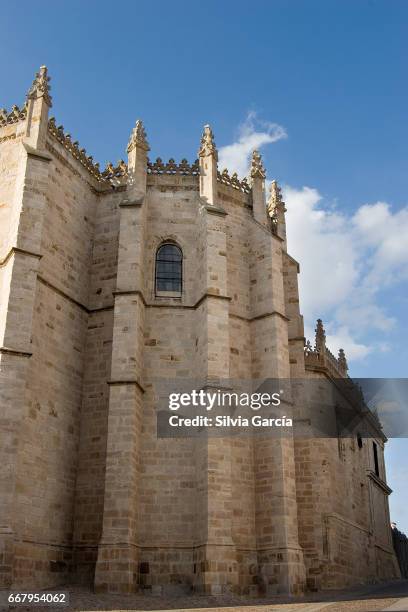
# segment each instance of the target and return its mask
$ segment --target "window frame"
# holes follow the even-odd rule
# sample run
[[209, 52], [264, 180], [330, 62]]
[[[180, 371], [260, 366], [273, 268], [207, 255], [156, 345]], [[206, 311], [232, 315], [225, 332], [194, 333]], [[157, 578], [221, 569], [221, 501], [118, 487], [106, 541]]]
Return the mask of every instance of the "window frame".
[[[184, 273], [183, 275], [184, 259], [183, 250], [177, 243], [170, 240], [166, 240], [158, 245], [155, 252], [154, 267], [154, 293], [155, 297], [180, 298], [182, 297], [183, 293]], [[170, 246], [178, 250], [180, 257], [180, 261], [175, 263], [179, 263], [180, 269], [180, 276], [179, 280], [180, 288], [179, 290], [170, 290], [158, 289], [158, 264], [160, 263], [159, 256], [161, 250], [166, 246]], [[177, 280], [175, 279], [169, 279], [172, 280]]]

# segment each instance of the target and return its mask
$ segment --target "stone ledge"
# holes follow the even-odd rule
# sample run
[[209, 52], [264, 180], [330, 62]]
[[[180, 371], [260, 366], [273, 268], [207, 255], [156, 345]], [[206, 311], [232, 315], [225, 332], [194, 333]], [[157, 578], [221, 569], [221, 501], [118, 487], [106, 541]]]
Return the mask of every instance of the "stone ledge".
[[131, 379], [127, 379], [129, 380], [110, 380], [106, 383], [110, 386], [132, 385], [136, 386], [140, 389], [142, 393], [146, 393], [144, 388], [140, 383], [139, 381]]
[[289, 261], [295, 265], [297, 269], [297, 273], [300, 273], [300, 266], [299, 262], [292, 257], [292, 256], [287, 253], [287, 251], [284, 251], [284, 254]]
[[211, 298], [220, 299], [230, 301], [233, 299], [229, 296], [216, 294], [215, 293], [207, 292], [191, 307], [195, 309], [198, 308], [205, 299]]
[[63, 291], [52, 284], [42, 277], [43, 276], [38, 275], [37, 280], [50, 289], [73, 304], [74, 304], [87, 313], [91, 311], [83, 304], [67, 294]]
[[228, 213], [222, 208], [215, 205], [207, 204], [204, 205], [205, 210], [211, 214], [212, 214], [224, 217], [228, 215]]
[[190, 309], [195, 309], [207, 298], [211, 298], [222, 299], [230, 301], [232, 299], [230, 296], [220, 295], [214, 293], [208, 292], [202, 295], [196, 303], [192, 304], [184, 304], [162, 303], [148, 303], [145, 298], [143, 292], [139, 290], [116, 290], [112, 292], [113, 297], [120, 296], [139, 296], [141, 299], [145, 307], [150, 308], [167, 308]]
[[40, 259], [43, 258], [41, 254], [22, 249], [18, 247], [12, 247], [2, 261], [1, 259], [0, 262], [0, 267], [1, 267], [7, 264], [13, 254], [20, 254]]
[[143, 294], [142, 291], [138, 290], [116, 290], [111, 293], [114, 297], [114, 298], [118, 297], [129, 296], [136, 296], [140, 297], [142, 302], [144, 306], [147, 306], [147, 303]]
[[387, 495], [389, 495], [392, 493], [392, 489], [379, 477], [374, 472], [370, 470], [367, 474], [370, 479]]
[[23, 351], [9, 347], [3, 347], [0, 347], [0, 354], [10, 355], [15, 356], [29, 358], [31, 357], [33, 353], [31, 352]]
[[136, 198], [132, 200], [125, 199], [120, 202], [119, 205], [120, 208], [138, 208], [143, 205], [145, 199], [145, 195], [143, 195], [138, 198]]
[[28, 156], [44, 161], [48, 163], [53, 160], [52, 159], [52, 155], [51, 157], [46, 151], [37, 150], [25, 143], [23, 143], [23, 146], [26, 151]]
[[[250, 322], [264, 318], [266, 318], [272, 316], [279, 316], [283, 319], [287, 321], [291, 321], [289, 320], [291, 319], [284, 314], [279, 311], [270, 311], [253, 317], [245, 317], [234, 313], [230, 313], [230, 317], [239, 319], [248, 322]], [[296, 338], [297, 341], [301, 338]]]
[[275, 310], [269, 312], [263, 313], [259, 315], [257, 315], [251, 318], [250, 321], [253, 321], [265, 318], [272, 316], [278, 316], [287, 321], [291, 321], [289, 320], [291, 319], [284, 314], [279, 311]]
[[37, 280], [50, 289], [59, 295], [85, 312], [90, 315], [101, 312], [106, 311], [113, 310], [114, 306], [110, 305], [103, 306], [96, 308], [89, 308], [54, 285], [48, 281], [40, 275], [38, 275]]

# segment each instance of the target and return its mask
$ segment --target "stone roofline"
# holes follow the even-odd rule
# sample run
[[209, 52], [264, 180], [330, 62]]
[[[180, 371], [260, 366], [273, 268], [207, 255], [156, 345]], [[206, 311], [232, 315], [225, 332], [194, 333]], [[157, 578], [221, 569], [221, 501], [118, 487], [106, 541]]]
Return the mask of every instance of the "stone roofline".
[[[92, 156], [88, 156], [85, 149], [80, 148], [78, 141], [73, 141], [71, 135], [65, 132], [63, 125], [57, 126], [54, 117], [51, 117], [48, 125], [48, 133], [60, 143], [98, 182], [116, 186], [119, 179], [125, 185], [128, 175], [128, 164], [122, 159], [118, 161], [116, 165], [108, 162], [103, 170], [100, 169], [100, 164], [94, 161]], [[199, 177], [200, 174], [198, 158], [191, 164], [184, 157], [179, 164], [172, 157], [165, 163], [159, 156], [154, 162], [147, 158], [147, 174], [159, 176], [188, 176]], [[226, 168], [221, 171], [217, 170], [217, 182], [247, 194], [251, 193], [251, 186], [247, 178], [239, 179], [237, 173], [230, 174]]]
[[[119, 160], [116, 166], [109, 161], [103, 171], [100, 166], [71, 136], [62, 125], [57, 125], [55, 118], [51, 117], [48, 121], [48, 135], [59, 142], [77, 162], [81, 164], [95, 181], [106, 187], [118, 187], [118, 180], [121, 186], [125, 185], [128, 174], [128, 164], [123, 160]], [[30, 100], [42, 98], [48, 109], [52, 107], [48, 72], [46, 66], [42, 66], [36, 75], [32, 85], [27, 94], [25, 102], [21, 108], [14, 104], [10, 112], [4, 108], [0, 108], [0, 128], [27, 121], [29, 104]], [[252, 192], [252, 182], [255, 177], [266, 178], [261, 157], [258, 152], [254, 152], [249, 178], [240, 179], [236, 173], [230, 173], [228, 169], [216, 170], [217, 182], [248, 195]], [[173, 158], [164, 163], [160, 157], [153, 162], [147, 159], [147, 175], [159, 175], [200, 176], [199, 159], [190, 164], [185, 158], [178, 165]], [[205, 126], [204, 133], [201, 141], [199, 155], [213, 155], [217, 163], [218, 156], [212, 132], [210, 126]], [[149, 149], [142, 121], [138, 121], [134, 129], [127, 149], [128, 153], [135, 146], [144, 146], [147, 152]]]
[[[102, 171], [99, 163], [94, 161], [93, 156], [88, 156], [86, 150], [80, 147], [79, 142], [72, 140], [71, 134], [65, 131], [63, 125], [57, 125], [55, 118], [51, 117], [48, 123], [48, 134], [62, 145], [71, 155], [74, 159], [80, 163], [97, 182], [105, 185], [116, 186], [118, 180], [126, 179], [128, 175], [128, 165], [123, 159], [118, 161], [116, 165], [108, 162]], [[172, 157], [167, 163], [158, 157], [154, 162], [148, 159], [147, 166], [147, 174], [152, 175], [170, 176], [174, 175], [183, 176], [199, 176], [199, 166], [197, 158], [193, 163], [189, 163], [184, 157], [178, 165]], [[217, 170], [217, 182], [247, 194], [251, 193], [251, 186], [247, 178], [239, 179], [237, 173], [231, 173], [225, 168], [221, 171]], [[14, 106], [10, 112], [5, 109], [0, 109], [0, 128], [27, 120], [27, 104], [22, 107]]]
[[[183, 158], [179, 164], [173, 158], [164, 163], [160, 157], [153, 162], [147, 156], [149, 148], [145, 129], [141, 120], [137, 120], [131, 134], [127, 147], [128, 161], [120, 160], [115, 167], [110, 161], [102, 171], [97, 162], [64, 129], [63, 125], [57, 125], [54, 117], [47, 118], [52, 104], [47, 66], [41, 66], [26, 96], [22, 109], [14, 105], [10, 113], [0, 108], [0, 130], [5, 129], [5, 136], [0, 138], [0, 143], [18, 136], [22, 138], [24, 146], [29, 147], [32, 154], [36, 151], [44, 155], [47, 149], [54, 155], [58, 156], [60, 151], [54, 149], [52, 141], [58, 142], [60, 147], [85, 170], [90, 180], [88, 184], [95, 194], [107, 193], [115, 189], [132, 191], [145, 190], [146, 176], [157, 177], [190, 177], [197, 180], [201, 200], [211, 207], [218, 207], [218, 189], [220, 185], [245, 197], [253, 212], [254, 220], [282, 240], [286, 252], [286, 224], [284, 214], [286, 210], [277, 181], [272, 181], [268, 202], [265, 201], [265, 182], [266, 174], [261, 155], [258, 151], [253, 150], [249, 171], [249, 178], [239, 179], [237, 173], [230, 174], [227, 169], [218, 170], [218, 153], [212, 129], [209, 125], [205, 125], [202, 134], [197, 158], [192, 164]], [[19, 126], [14, 134], [9, 128], [15, 124]]]
[[340, 347], [337, 359], [333, 354], [326, 346], [326, 335], [322, 320], [318, 318], [315, 330], [315, 343], [313, 348], [309, 340], [305, 342], [304, 350], [305, 366], [312, 369], [317, 368], [324, 368], [332, 378], [348, 378], [348, 366], [344, 350]]
[[308, 370], [322, 373], [335, 382], [341, 379], [348, 381], [349, 385], [341, 385], [341, 391], [344, 393], [346, 389], [351, 403], [356, 406], [359, 412], [364, 414], [370, 424], [379, 437], [384, 441], [387, 439], [382, 430], [382, 426], [377, 414], [375, 414], [367, 405], [361, 387], [354, 382], [348, 375], [348, 366], [344, 350], [340, 348], [337, 359], [326, 345], [326, 336], [322, 321], [318, 318], [315, 333], [315, 343], [314, 348], [309, 340], [305, 342], [304, 351], [305, 369]]

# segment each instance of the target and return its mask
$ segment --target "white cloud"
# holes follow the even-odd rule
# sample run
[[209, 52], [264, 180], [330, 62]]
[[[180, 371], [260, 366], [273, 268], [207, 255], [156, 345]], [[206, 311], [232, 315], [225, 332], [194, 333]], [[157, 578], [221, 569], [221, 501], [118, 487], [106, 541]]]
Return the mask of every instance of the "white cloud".
[[378, 202], [372, 205], [366, 204], [360, 207], [352, 219], [355, 229], [363, 243], [374, 250], [374, 256], [376, 260], [376, 276], [381, 275], [383, 283], [393, 279], [387, 278], [387, 273], [390, 269], [402, 278], [407, 277], [408, 247], [408, 206], [392, 214], [391, 206], [384, 202]]
[[343, 299], [344, 295], [349, 294], [355, 284], [358, 274], [358, 265], [352, 238], [347, 230], [346, 219], [338, 213], [318, 207], [322, 197], [316, 189], [305, 187], [300, 190], [287, 186], [283, 190], [284, 198], [287, 204], [287, 227], [289, 248], [292, 255], [301, 263], [301, 274], [299, 279], [303, 311], [307, 318], [311, 317], [315, 318], [318, 313], [334, 307]]
[[237, 172], [238, 175], [242, 177], [247, 175], [249, 167], [249, 161], [253, 150], [287, 137], [285, 128], [275, 123], [259, 120], [255, 112], [249, 112], [246, 119], [238, 128], [238, 137], [236, 141], [219, 149], [219, 167], [222, 171], [226, 167], [230, 173]]
[[[287, 207], [288, 248], [292, 256], [299, 261], [301, 269], [299, 280], [301, 310], [306, 322], [305, 335], [311, 339], [314, 335], [313, 322], [319, 317], [324, 320], [329, 348], [335, 355], [340, 347], [344, 349], [349, 361], [363, 358], [373, 350], [384, 351], [389, 350], [388, 345], [380, 335], [395, 326], [395, 321], [380, 305], [381, 291], [387, 287], [408, 278], [408, 206], [394, 213], [387, 202], [379, 202], [361, 205], [353, 215], [338, 211], [334, 203], [325, 201], [317, 189], [305, 186], [299, 189], [287, 185], [282, 188]], [[240, 176], [247, 175], [251, 151], [287, 137], [285, 129], [278, 124], [259, 120], [255, 113], [249, 113], [245, 121], [239, 128], [236, 141], [219, 149], [219, 169], [227, 167], [230, 172], [236, 171]]]
[[[382, 351], [387, 350], [387, 345], [372, 332], [386, 332], [394, 326], [395, 322], [378, 303], [379, 296], [384, 288], [403, 279], [406, 274], [408, 259], [407, 237], [408, 233], [408, 207], [393, 213], [390, 206], [380, 202], [362, 205], [353, 216], [341, 213], [325, 202], [317, 190], [307, 187], [300, 189], [286, 186], [283, 190], [288, 210], [287, 215], [288, 249], [301, 265], [299, 284], [302, 311], [307, 322], [313, 321], [318, 317], [325, 318], [328, 346], [335, 354], [340, 346], [345, 350], [349, 360], [363, 358], [374, 349]], [[371, 342], [359, 340], [371, 335]], [[307, 335], [313, 337], [313, 330], [307, 329]]]

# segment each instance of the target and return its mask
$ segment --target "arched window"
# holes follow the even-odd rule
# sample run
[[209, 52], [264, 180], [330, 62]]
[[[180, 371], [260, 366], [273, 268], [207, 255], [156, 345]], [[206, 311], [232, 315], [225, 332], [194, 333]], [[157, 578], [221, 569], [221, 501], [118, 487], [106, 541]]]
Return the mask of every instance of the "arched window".
[[182, 293], [182, 261], [183, 257], [181, 249], [174, 244], [168, 243], [161, 245], [158, 249], [156, 255], [155, 282], [155, 291], [157, 295], [163, 292], [168, 292], [180, 294]]

